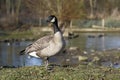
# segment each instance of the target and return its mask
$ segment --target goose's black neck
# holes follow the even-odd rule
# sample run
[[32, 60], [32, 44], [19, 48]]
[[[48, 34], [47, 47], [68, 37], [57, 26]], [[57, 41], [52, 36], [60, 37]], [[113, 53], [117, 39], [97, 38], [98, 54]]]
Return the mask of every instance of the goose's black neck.
[[58, 26], [58, 22], [57, 21], [53, 23], [54, 34], [55, 33], [59, 31], [61, 32], [61, 31]]

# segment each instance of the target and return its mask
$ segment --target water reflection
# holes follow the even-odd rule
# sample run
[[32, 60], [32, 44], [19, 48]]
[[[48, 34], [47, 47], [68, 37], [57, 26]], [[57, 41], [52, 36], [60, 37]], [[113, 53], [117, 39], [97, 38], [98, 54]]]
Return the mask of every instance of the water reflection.
[[[17, 67], [22, 66], [40, 65], [44, 64], [43, 63], [42, 59], [38, 58], [30, 57], [27, 55], [23, 56], [19, 56], [18, 53], [28, 45], [32, 43], [31, 41], [20, 41], [22, 42], [17, 41], [15, 42], [0, 42], [0, 66], [10, 65], [13, 66]], [[120, 36], [115, 34], [105, 34], [102, 36], [101, 37], [97, 35], [97, 37], [95, 34], [85, 34], [87, 33], [83, 34], [84, 33], [80, 34], [79, 38], [73, 39], [69, 41], [68, 45], [71, 46], [76, 46], [89, 52], [92, 50], [98, 50], [96, 51], [112, 49], [120, 48]], [[94, 37], [89, 37], [89, 35], [93, 35], [91, 36], [95, 35]], [[53, 60], [52, 58], [51, 60]], [[55, 61], [57, 61], [56, 59]]]
[[[99, 51], [99, 50], [101, 51], [101, 50], [104, 50], [105, 49], [105, 35], [104, 34], [98, 34], [98, 35], [95, 35], [95, 34], [93, 35], [93, 34], [89, 34], [95, 37], [89, 37], [89, 36], [87, 37], [87, 41], [86, 41], [86, 48], [87, 48], [87, 51], [96, 50], [96, 51]], [[104, 35], [102, 37], [99, 37], [100, 35]], [[94, 35], [95, 35], [95, 36]]]
[[86, 43], [86, 47], [87, 51], [96, 50], [96, 51], [100, 51], [103, 50], [101, 51], [107, 50], [120, 48], [120, 36], [118, 35], [119, 36], [113, 35], [104, 35], [104, 33], [102, 37], [99, 37], [99, 35], [94, 37], [95, 38], [91, 37], [93, 38], [87, 37]]

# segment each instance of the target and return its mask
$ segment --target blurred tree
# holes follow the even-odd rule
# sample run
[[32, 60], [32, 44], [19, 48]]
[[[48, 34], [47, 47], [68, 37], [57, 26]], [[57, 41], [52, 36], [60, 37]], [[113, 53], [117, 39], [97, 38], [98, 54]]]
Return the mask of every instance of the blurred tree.
[[6, 1], [5, 6], [6, 4], [6, 14], [9, 15], [15, 16], [16, 14], [18, 16], [21, 4], [21, 0], [16, 0], [18, 1], [14, 0], [4, 0]]
[[0, 10], [1, 21], [0, 19], [1, 23], [0, 26], [1, 24], [3, 28], [9, 29], [9, 26], [12, 26], [10, 27], [11, 29], [16, 27], [18, 24], [17, 25], [19, 18], [20, 8], [21, 4], [21, 0], [16, 0], [18, 1], [14, 0], [0, 0], [0, 5], [1, 3], [0, 8], [1, 12]]
[[[39, 20], [39, 24], [41, 27], [42, 23], [42, 19], [51, 14], [52, 14], [56, 15], [61, 23], [66, 25], [70, 25], [74, 19], [79, 19], [83, 18], [87, 16], [87, 18], [94, 19], [102, 18], [108, 16], [108, 17], [111, 16], [112, 13], [116, 11], [114, 10], [117, 9], [119, 14], [120, 8], [120, 0], [0, 0], [0, 15], [3, 19], [4, 16], [4, 19], [0, 20], [0, 21], [5, 20], [7, 21], [4, 23], [8, 24], [14, 21], [15, 24], [17, 24], [19, 20], [20, 17], [21, 19], [21, 13], [23, 18], [29, 15], [30, 14], [32, 15], [28, 17], [33, 17], [36, 19], [37, 17]], [[3, 24], [2, 21], [0, 24]], [[23, 14], [24, 14], [26, 15], [23, 16]]]
[[34, 0], [27, 0], [25, 1], [26, 3], [26, 7], [27, 5], [30, 9], [31, 10], [38, 15], [39, 15], [40, 19], [45, 16], [50, 15], [48, 14], [53, 14], [57, 16], [61, 22], [64, 22], [70, 24], [70, 21], [73, 19], [81, 18], [81, 17], [85, 16], [84, 0], [43, 0], [45, 1], [37, 0], [32, 1]]
[[39, 18], [39, 26], [43, 25], [42, 24], [41, 22], [42, 18], [44, 18], [47, 12], [47, 6], [48, 6], [45, 2], [45, 0], [44, 1], [40, 0], [33, 0], [35, 1], [31, 0], [25, 0], [25, 2], [24, 0], [25, 4], [31, 13], [31, 15], [37, 18]]
[[[114, 9], [118, 8], [119, 10], [120, 6], [119, 7], [120, 0], [85, 0], [85, 7], [87, 11], [88, 15], [88, 18], [101, 18], [106, 16], [110, 16], [110, 15]], [[90, 15], [89, 13], [90, 11]]]

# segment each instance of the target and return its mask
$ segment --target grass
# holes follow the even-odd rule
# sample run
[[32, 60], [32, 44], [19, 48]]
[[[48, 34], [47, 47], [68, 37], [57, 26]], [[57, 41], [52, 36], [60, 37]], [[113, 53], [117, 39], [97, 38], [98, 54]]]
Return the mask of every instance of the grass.
[[[0, 40], [6, 40], [19, 39], [17, 40], [26, 39], [36, 39], [44, 35], [48, 34], [48, 32], [39, 32], [41, 31], [34, 29], [36, 28], [34, 28], [24, 31], [19, 31], [17, 30], [13, 31], [1, 32], [0, 35], [1, 33]], [[39, 28], [38, 27], [38, 29], [39, 29]]]
[[13, 31], [9, 32], [4, 32], [7, 34], [5, 35], [0, 36], [0, 40], [11, 39], [9, 40], [14, 39], [29, 38], [30, 36], [34, 36], [33, 35], [31, 31], [22, 31], [24, 32], [16, 31]]
[[120, 78], [120, 69], [116, 69], [103, 67], [87, 66], [83, 65], [80, 65], [76, 67], [55, 67], [53, 71], [52, 72], [48, 72], [44, 67], [32, 66], [34, 67], [29, 67], [13, 68], [1, 69], [0, 72], [0, 79], [3, 80], [119, 80]]

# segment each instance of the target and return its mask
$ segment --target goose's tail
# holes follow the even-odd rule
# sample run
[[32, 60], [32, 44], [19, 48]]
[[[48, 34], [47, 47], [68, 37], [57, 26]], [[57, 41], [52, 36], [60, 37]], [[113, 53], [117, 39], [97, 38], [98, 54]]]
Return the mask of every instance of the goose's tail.
[[19, 55], [24, 55], [25, 53], [25, 49], [21, 51], [20, 50]]

